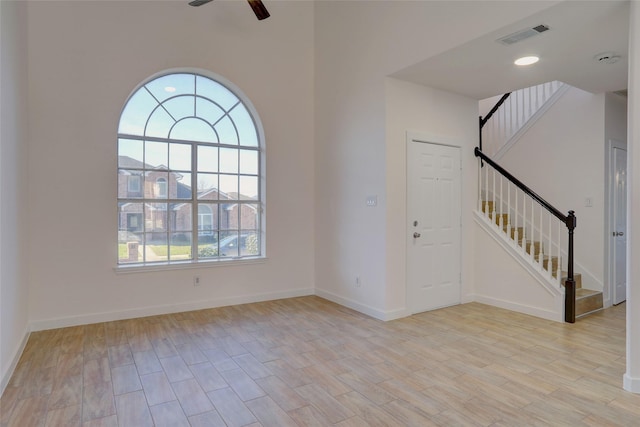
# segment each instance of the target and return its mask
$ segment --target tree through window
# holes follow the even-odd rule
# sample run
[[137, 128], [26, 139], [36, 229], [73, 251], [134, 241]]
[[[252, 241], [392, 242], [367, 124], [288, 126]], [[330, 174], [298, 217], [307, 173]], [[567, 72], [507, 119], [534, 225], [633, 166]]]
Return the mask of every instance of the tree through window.
[[160, 264], [262, 256], [262, 245], [261, 142], [257, 118], [248, 101], [221, 82], [220, 78], [213, 79], [202, 74], [181, 72], [163, 75], [146, 82], [130, 96], [121, 115], [118, 136], [118, 264]]

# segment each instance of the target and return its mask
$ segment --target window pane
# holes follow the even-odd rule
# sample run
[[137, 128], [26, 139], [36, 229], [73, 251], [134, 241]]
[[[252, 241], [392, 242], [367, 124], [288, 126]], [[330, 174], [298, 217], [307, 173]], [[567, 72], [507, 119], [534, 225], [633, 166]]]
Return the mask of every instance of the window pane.
[[185, 231], [192, 231], [192, 213], [191, 204], [187, 203], [178, 203], [171, 206], [171, 220], [170, 226], [171, 230], [180, 232]]
[[143, 218], [144, 212], [142, 203], [136, 203], [120, 202], [118, 205], [118, 218], [119, 240], [126, 241], [132, 238], [136, 239], [135, 234], [130, 235], [130, 233], [137, 233], [142, 232], [144, 228], [144, 223]]
[[167, 172], [161, 172], [154, 171], [145, 173], [145, 193], [144, 197], [150, 199], [166, 199], [168, 195], [167, 191], [168, 189], [168, 176], [169, 176]]
[[207, 242], [209, 241], [204, 242], [199, 238], [198, 253], [198, 258], [203, 259], [209, 259], [218, 257], [219, 253], [217, 243], [217, 233], [215, 233], [216, 238], [211, 241], [213, 242]]
[[218, 200], [218, 174], [207, 174], [199, 173], [197, 178], [198, 192], [198, 199], [207, 200]]
[[231, 111], [230, 115], [238, 130], [240, 145], [256, 147], [258, 146], [258, 140], [255, 125], [252, 119], [246, 109], [243, 105], [239, 105]]
[[233, 124], [229, 117], [227, 116], [215, 124], [215, 129], [217, 133], [219, 142], [222, 144], [237, 145], [238, 143], [238, 136], [236, 132], [236, 129]]
[[260, 247], [259, 234], [254, 231], [250, 232], [243, 232], [240, 239], [240, 255], [245, 256], [255, 256], [260, 254]]
[[258, 151], [250, 150], [240, 150], [240, 174], [247, 174], [258, 175]]
[[198, 240], [199, 244], [210, 243], [217, 243], [218, 217], [218, 204], [206, 204], [200, 203], [198, 206], [198, 222], [197, 226], [198, 232]]
[[133, 140], [120, 138], [118, 142], [118, 166], [122, 168], [143, 168], [143, 142], [138, 140]]
[[145, 262], [168, 261], [168, 254], [167, 233], [157, 232], [145, 233], [145, 243], [144, 248], [145, 258]]
[[163, 103], [164, 107], [175, 120], [179, 120], [188, 117], [193, 117], [195, 114], [195, 97], [188, 95], [184, 95], [169, 99]]
[[197, 75], [196, 80], [197, 94], [214, 101], [222, 107], [226, 112], [239, 102], [238, 98], [224, 86], [208, 78]]
[[143, 198], [143, 181], [142, 172], [137, 170], [131, 170], [119, 169], [118, 176], [118, 198]]
[[162, 108], [158, 107], [149, 118], [145, 128], [145, 135], [147, 136], [160, 137], [164, 138], [168, 136], [172, 126], [175, 124], [175, 120]]
[[240, 206], [236, 203], [224, 203], [220, 205], [220, 229], [239, 229], [239, 212]]
[[[186, 173], [183, 172], [179, 173], [173, 173], [169, 176], [172, 180], [170, 191], [170, 198], [189, 200], [192, 198], [191, 183], [191, 173]], [[175, 187], [173, 184], [173, 180], [175, 180]]]
[[207, 122], [211, 125], [216, 123], [226, 114], [224, 110], [218, 105], [208, 100], [198, 97], [196, 100], [196, 115]]
[[192, 259], [192, 250], [191, 233], [174, 233], [171, 235], [170, 248], [170, 260], [176, 261]]
[[172, 128], [169, 137], [174, 140], [180, 140], [204, 142], [215, 143], [217, 142], [217, 137], [211, 125], [203, 120], [196, 118], [186, 118], [181, 120]]
[[239, 234], [237, 230], [221, 231], [220, 233], [219, 252], [220, 257], [235, 257], [239, 256]]
[[145, 232], [157, 232], [160, 234], [166, 234], [167, 228], [167, 203], [151, 203], [145, 205]]
[[238, 175], [220, 175], [220, 184], [219, 182], [221, 192], [220, 197], [221, 199], [234, 200], [238, 199]]
[[242, 200], [258, 200], [258, 178], [256, 177], [240, 176], [240, 192], [239, 198]]
[[187, 144], [182, 144], [170, 143], [169, 146], [169, 169], [174, 170], [191, 171], [191, 146]]
[[241, 228], [244, 230], [259, 229], [259, 204], [242, 204], [241, 207]]
[[135, 93], [128, 101], [122, 113], [119, 125], [119, 133], [124, 134], [137, 135], [141, 136], [144, 135], [144, 127], [147, 119], [158, 104], [156, 100], [143, 88]]
[[238, 149], [228, 148], [220, 148], [220, 172], [233, 173], [238, 173]]
[[118, 261], [120, 264], [127, 263], [137, 263], [143, 261], [142, 251], [143, 247], [143, 233], [138, 233], [120, 232], [118, 242]]
[[218, 147], [212, 147], [199, 145], [197, 153], [198, 159], [197, 158], [198, 167], [198, 171], [205, 172], [218, 172]]
[[168, 163], [168, 144], [163, 142], [145, 141], [145, 162], [148, 168], [152, 168], [167, 169]]
[[145, 87], [161, 102], [170, 97], [187, 94], [195, 94], [195, 87], [194, 89], [195, 80], [194, 75], [190, 74], [170, 74], [156, 79], [146, 84]]

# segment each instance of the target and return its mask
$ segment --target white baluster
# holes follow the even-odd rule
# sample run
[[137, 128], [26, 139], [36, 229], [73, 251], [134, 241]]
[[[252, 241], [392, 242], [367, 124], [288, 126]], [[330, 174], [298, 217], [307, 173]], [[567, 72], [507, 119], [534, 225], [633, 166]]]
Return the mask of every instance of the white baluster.
[[514, 196], [515, 201], [514, 202], [515, 209], [514, 210], [514, 219], [515, 223], [514, 228], [514, 233], [513, 238], [516, 244], [517, 245], [519, 241], [519, 231], [518, 226], [519, 222], [519, 218], [518, 193], [518, 187], [515, 187]]
[[493, 186], [492, 191], [492, 202], [493, 200], [492, 209], [492, 213], [491, 215], [492, 221], [495, 221], [496, 215], [495, 209], [496, 207], [496, 202], [495, 183], [495, 169], [492, 169], [493, 173], [492, 186]]
[[[509, 215], [509, 219], [511, 219], [511, 186], [511, 182], [507, 180], [507, 212]], [[511, 220], [507, 222], [507, 227], [506, 232], [510, 239], [511, 237], [511, 230], [512, 226], [511, 222], [513, 222]]]
[[503, 177], [501, 173], [500, 176], [500, 184], [499, 188], [500, 194], [499, 192], [500, 208], [500, 215], [498, 220], [498, 224], [501, 230], [504, 229], [504, 221], [503, 217], [504, 213], [503, 198], [504, 200], [503, 193]]
[[527, 233], [527, 195], [523, 190], [522, 195], [522, 243], [520, 246], [524, 248], [526, 251], [527, 241], [527, 237], [529, 236]]
[[535, 253], [534, 249], [535, 247], [533, 246], [535, 237], [535, 206], [534, 201], [535, 200], [531, 199], [531, 230], [530, 255], [533, 260], [535, 260]]
[[539, 231], [539, 242], [540, 248], [538, 258], [540, 264], [542, 265], [543, 261], [543, 256], [544, 258], [543, 251], [543, 209], [542, 205], [538, 205], [540, 206]]
[[559, 284], [561, 284], [562, 278], [562, 264], [561, 259], [562, 261], [561, 252], [561, 236], [562, 222], [558, 220], [558, 228], [557, 241], [556, 239], [557, 246], [556, 250], [558, 258], [557, 275], [557, 280]]
[[485, 162], [484, 168], [485, 172], [484, 189], [484, 199], [485, 207], [483, 211], [483, 215], [488, 218], [489, 204], [489, 192], [488, 185], [489, 177], [488, 173], [489, 165]]
[[[553, 217], [551, 213], [548, 213], [547, 217], [548, 219], [548, 240], [549, 256], [553, 256], [552, 237], [552, 223]], [[552, 281], [553, 279], [553, 275], [554, 271], [552, 266], [550, 266], [549, 271], [549, 277]], [[559, 256], [558, 259], [559, 261]]]

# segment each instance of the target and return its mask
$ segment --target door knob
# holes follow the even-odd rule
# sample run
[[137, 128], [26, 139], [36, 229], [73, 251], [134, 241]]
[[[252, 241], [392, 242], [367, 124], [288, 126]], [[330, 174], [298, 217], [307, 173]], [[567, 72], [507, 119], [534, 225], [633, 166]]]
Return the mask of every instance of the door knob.
[[615, 232], [614, 234], [617, 236], [623, 236], [624, 234], [624, 232]]
[[417, 232], [414, 232], [413, 235], [414, 238], [418, 238], [421, 237], [421, 234]]

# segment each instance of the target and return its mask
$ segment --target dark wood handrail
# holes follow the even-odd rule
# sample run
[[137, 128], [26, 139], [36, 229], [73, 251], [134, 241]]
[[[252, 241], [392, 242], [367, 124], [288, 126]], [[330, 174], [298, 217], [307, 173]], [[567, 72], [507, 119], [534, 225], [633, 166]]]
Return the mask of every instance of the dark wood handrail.
[[496, 104], [489, 112], [484, 118], [480, 117], [480, 129], [483, 129], [482, 128], [486, 123], [493, 115], [506, 100], [511, 94], [511, 92], [504, 94], [501, 98]]
[[571, 210], [565, 215], [516, 178], [510, 173], [484, 154], [478, 146], [474, 150], [475, 157], [479, 157], [510, 181], [566, 225], [568, 230], [568, 260], [567, 279], [565, 282], [565, 322], [570, 323], [575, 323], [575, 298], [576, 292], [574, 274], [574, 230], [577, 224], [577, 220], [575, 216], [575, 212]]
[[564, 223], [567, 224], [568, 216], [563, 214], [563, 213], [554, 207], [506, 170], [496, 163], [486, 155], [477, 147], [476, 147], [474, 151], [476, 157], [479, 157], [490, 165], [527, 194]]

